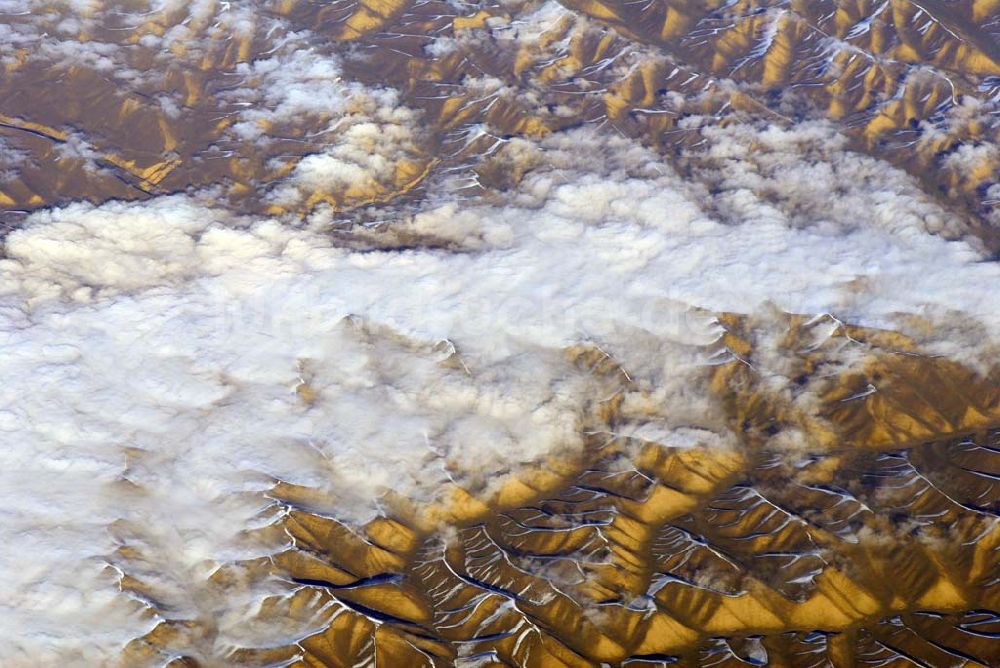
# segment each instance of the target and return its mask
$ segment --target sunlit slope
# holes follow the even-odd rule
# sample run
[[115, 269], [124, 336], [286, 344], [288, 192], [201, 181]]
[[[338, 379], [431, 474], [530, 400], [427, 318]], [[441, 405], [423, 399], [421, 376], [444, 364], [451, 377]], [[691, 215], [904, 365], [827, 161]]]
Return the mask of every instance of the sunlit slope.
[[[24, 29], [24, 42], [12, 41], [5, 51], [0, 130], [12, 151], [26, 151], [18, 175], [0, 184], [0, 200], [8, 210], [33, 209], [73, 199], [145, 198], [153, 194], [211, 185], [239, 206], [263, 212], [304, 211], [322, 203], [347, 210], [407, 193], [430, 175], [480, 159], [484, 147], [472, 142], [483, 123], [499, 133], [534, 136], [583, 122], [602, 122], [670, 153], [698, 141], [697, 130], [684, 120], [693, 115], [762, 119], [779, 123], [807, 116], [832, 119], [865, 151], [898, 164], [923, 180], [927, 192], [954, 203], [969, 230], [996, 246], [995, 233], [981, 222], [995, 209], [989, 187], [998, 181], [998, 124], [992, 106], [1000, 92], [1000, 35], [994, 2], [837, 2], [487, 3], [463, 12], [444, 2], [309, 3], [285, 0], [247, 21], [217, 2], [145, 17], [96, 2], [89, 22], [76, 32], [60, 23], [61, 6], [5, 20]], [[343, 70], [354, 78], [397, 87], [421, 126], [376, 178], [295, 198], [267, 196], [289, 179], [299, 161], [349, 129], [328, 130], [329, 113], [303, 108], [291, 116], [241, 117], [247, 106], [262, 99], [246, 89], [268, 87], [267, 74], [251, 64], [280, 53], [290, 26], [306, 28], [323, 41], [308, 46], [317, 57], [349, 47]], [[27, 36], [49, 30], [52, 47], [33, 49]], [[371, 115], [363, 100], [348, 101], [349, 114]], [[338, 88], [339, 73], [320, 73], [330, 91]], [[260, 131], [246, 132], [247, 121]]]
[[[995, 377], [980, 379], [957, 364], [908, 352], [912, 344], [889, 333], [840, 327], [808, 352], [801, 352], [828, 323], [796, 319], [760, 324], [744, 318], [725, 318], [729, 332], [721, 345], [740, 356], [712, 371], [713, 394], [739, 437], [736, 447], [673, 447], [671, 443], [624, 436], [614, 394], [588, 418], [589, 442], [583, 460], [553, 462], [520, 475], [484, 501], [455, 488], [453, 501], [429, 509], [390, 499], [391, 516], [354, 529], [312, 510], [324, 501], [303, 488], [279, 484], [270, 493], [288, 508], [279, 525], [293, 543], [272, 560], [246, 564], [214, 576], [222, 588], [230, 577], [277, 577], [302, 586], [292, 593], [277, 594], [260, 611], [257, 624], [314, 624], [316, 632], [287, 647], [233, 648], [240, 665], [270, 665], [275, 661], [314, 666], [453, 664], [551, 666], [645, 665], [665, 662], [689, 665], [873, 666], [877, 665], [990, 666], [1000, 661], [998, 598], [1000, 483], [1000, 390]], [[211, 622], [173, 622], [168, 617], [149, 636], [130, 645], [125, 657], [201, 656], [211, 639]], [[777, 334], [787, 347], [793, 383], [822, 397], [807, 413], [786, 393], [772, 394], [748, 371]], [[628, 373], [594, 350], [566, 353], [625, 390]], [[862, 350], [863, 360], [847, 372], [837, 373], [844, 345]], [[148, 593], [139, 577], [128, 585]]]
[[[341, 516], [329, 491], [276, 479], [264, 481], [266, 507], [242, 533], [273, 556], [176, 573], [167, 564], [175, 538], [162, 528], [120, 518], [108, 527], [119, 548], [107, 556], [108, 572], [152, 629], [122, 649], [121, 665], [475, 666], [1000, 666], [1000, 375], [993, 359], [943, 354], [900, 332], [850, 326], [835, 319], [774, 312], [753, 316], [709, 312], [724, 330], [692, 392], [719, 418], [717, 429], [674, 442], [644, 425], [670, 410], [671, 396], [637, 385], [626, 365], [594, 344], [561, 349], [561, 361], [592, 383], [574, 423], [586, 447], [497, 473], [497, 481], [454, 479], [432, 503], [389, 491], [377, 500], [385, 515], [360, 526]], [[635, 139], [674, 167], [727, 223], [739, 216], [707, 196], [738, 189], [729, 170], [759, 176], [756, 195], [766, 203], [786, 198], [781, 142], [746, 137], [747, 130], [817, 121], [848, 138], [836, 151], [883, 159], [916, 177], [918, 186], [886, 185], [891, 207], [923, 198], [947, 209], [925, 232], [982, 245], [987, 259], [1000, 252], [1000, 3], [887, 0], [717, 2], [490, 2], [469, 6], [439, 1], [319, 2], [283, 0], [244, 15], [225, 2], [181, 3], [150, 16], [126, 3], [92, 3], [72, 22], [64, 3], [42, 3], [30, 14], [1, 17], [17, 33], [0, 46], [0, 224], [11, 231], [31, 212], [81, 199], [141, 201], [185, 191], [246, 214], [299, 222], [322, 211], [331, 244], [351, 250], [477, 254], [478, 242], [388, 223], [429, 192], [502, 203], [545, 158], [524, 145], [581, 125]], [[459, 348], [444, 340], [433, 346], [357, 318], [357, 342], [380, 352], [403, 350], [435, 369], [469, 373]], [[230, 613], [228, 596], [248, 590], [269, 592], [248, 621]], [[292, 396], [304, 409], [331, 401], [303, 369]], [[822, 163], [831, 133], [795, 141], [804, 163]], [[869, 176], [851, 184], [845, 169], [822, 208], [866, 191]], [[160, 464], [154, 451], [131, 448], [124, 468], [155, 472]], [[114, 493], [147, 504], [156, 498], [124, 476]], [[791, 227], [816, 216], [802, 198], [786, 206]], [[956, 313], [954, 329], [975, 340], [977, 331]], [[221, 630], [236, 626], [242, 642], [224, 645]], [[908, 333], [935, 327], [913, 316]], [[594, 276], [610, 268], [595, 260]]]

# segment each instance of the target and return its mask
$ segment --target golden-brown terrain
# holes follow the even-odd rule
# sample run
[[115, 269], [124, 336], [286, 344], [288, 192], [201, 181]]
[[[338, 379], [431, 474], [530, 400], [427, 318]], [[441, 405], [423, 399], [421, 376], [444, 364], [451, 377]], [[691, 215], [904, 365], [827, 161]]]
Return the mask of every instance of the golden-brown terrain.
[[[231, 577], [261, 577], [264, 570], [306, 586], [273, 598], [260, 613], [261, 621], [292, 618], [318, 625], [316, 633], [288, 646], [236, 650], [232, 658], [240, 665], [460, 665], [593, 666], [601, 665], [990, 666], [1000, 661], [1000, 599], [1000, 489], [1000, 381], [977, 377], [957, 364], [908, 354], [909, 342], [883, 332], [838, 327], [822, 349], [796, 354], [790, 380], [818, 392], [822, 402], [804, 414], [792, 398], [773, 396], [754, 381], [755, 343], [747, 319], [727, 317], [724, 344], [740, 357], [715, 368], [710, 382], [740, 442], [737, 448], [670, 448], [670, 444], [615, 437], [617, 398], [594, 408], [587, 452], [579, 461], [551, 461], [545, 469], [521, 475], [483, 504], [456, 488], [453, 502], [442, 508], [411, 508], [400, 498], [393, 514], [356, 529], [310, 511], [309, 490], [278, 484], [270, 493], [286, 509], [280, 527], [294, 539], [293, 547], [270, 560], [245, 565], [217, 577], [219, 588]], [[189, 651], [211, 640], [211, 624], [165, 623], [127, 649], [126, 662]], [[866, 362], [851, 372], [821, 371], [830, 351], [847, 342], [865, 350]], [[627, 375], [597, 351], [574, 350], [575, 362], [628, 385]], [[791, 318], [779, 325], [790, 350], [810, 341], [815, 322]], [[804, 434], [793, 445], [776, 437], [787, 430]], [[136, 581], [125, 585], [155, 600], [155, 593]], [[878, 383], [878, 392], [865, 393], [867, 383]], [[441, 521], [454, 528], [441, 535]]]
[[[610, 390], [590, 400], [579, 422], [586, 449], [516, 473], [489, 494], [458, 485], [430, 506], [389, 494], [386, 515], [359, 527], [331, 516], [310, 488], [277, 481], [268, 493], [276, 520], [259, 530], [264, 539], [290, 546], [273, 556], [217, 569], [210, 585], [222, 592], [235, 581], [274, 579], [288, 586], [267, 599], [253, 624], [288, 628], [286, 644], [226, 648], [229, 665], [406, 666], [982, 666], [1000, 666], [1000, 367], [930, 355], [909, 335], [794, 315], [748, 316], [719, 313], [718, 363], [704, 373], [711, 403], [737, 440], [724, 446], [679, 447], [622, 431], [624, 397], [642, 395], [626, 369], [600, 349], [582, 345], [564, 350], [566, 358]], [[382, 117], [372, 100], [345, 88], [348, 112], [369, 117], [384, 141], [403, 125], [410, 129], [370, 179], [283, 191], [300, 162], [330, 144], [329, 117], [307, 112], [272, 117], [241, 117], [267, 73], [245, 68], [278, 48], [287, 34], [220, 20], [223, 2], [177, 6], [147, 18], [95, 2], [93, 21], [60, 27], [62, 4], [41, 2], [30, 16], [0, 16], [1, 23], [61, 32], [63, 41], [106, 45], [84, 58], [11, 42], [0, 50], [0, 146], [15, 169], [6, 176], [0, 160], [0, 222], [14, 230], [28, 213], [76, 200], [139, 200], [181, 191], [202, 191], [240, 212], [293, 218], [324, 208], [339, 217], [334, 237], [359, 248], [433, 246], [437, 239], [365, 232], [385, 202], [405, 207], [445, 174], [468, 174], [463, 196], [489, 196], [513, 189], [533, 166], [501, 148], [514, 137], [534, 138], [588, 123], [637, 139], [710, 190], [717, 163], [699, 148], [711, 127], [820, 119], [847, 135], [850, 149], [900, 166], [955, 216], [938, 233], [951, 238], [973, 238], [996, 258], [1000, 248], [1000, 4], [999, 0], [662, 0], [455, 3], [438, 0], [274, 0], [263, 13], [312, 32], [316, 54], [340, 53], [346, 80], [395, 89], [408, 116]], [[129, 571], [132, 561], [156, 562], [127, 546], [132, 526], [114, 525], [124, 547], [109, 559], [122, 574], [120, 587], [143, 600], [156, 627], [124, 648], [122, 665], [210, 665], [217, 652], [212, 614], [174, 618], [159, 599], [157, 578]], [[325, 401], [304, 379], [296, 390], [303, 404]], [[148, 36], [174, 35], [168, 51], [144, 47]], [[778, 356], [777, 379], [756, 372]], [[461, 364], [459, 351], [441, 364]]]

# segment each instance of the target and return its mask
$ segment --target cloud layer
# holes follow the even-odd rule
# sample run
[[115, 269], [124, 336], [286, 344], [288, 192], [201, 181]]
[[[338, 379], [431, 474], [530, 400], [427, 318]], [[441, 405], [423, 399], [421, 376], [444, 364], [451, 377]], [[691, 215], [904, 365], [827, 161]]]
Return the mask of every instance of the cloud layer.
[[[371, 238], [408, 234], [437, 243], [408, 250], [350, 250], [334, 245], [319, 218], [307, 229], [234, 216], [181, 195], [137, 204], [74, 205], [37, 214], [7, 238], [3, 263], [3, 428], [7, 477], [3, 541], [11, 558], [4, 570], [8, 656], [102, 657], [151, 623], [134, 614], [139, 603], [117, 593], [112, 554], [126, 546], [142, 556], [124, 559], [130, 569], [149, 569], [174, 615], [204, 618], [226, 608], [235, 626], [220, 629], [219, 646], [238, 642], [241, 600], [251, 615], [254, 598], [271, 590], [265, 582], [225, 602], [209, 596], [206, 576], [220, 565], [268, 554], [283, 546], [247, 529], [275, 521], [265, 492], [276, 480], [314, 488], [330, 501], [325, 511], [358, 523], [374, 516], [386, 491], [428, 504], [452, 481], [483, 495], [524, 465], [579, 448], [590, 405], [616, 390], [613, 384], [573, 367], [563, 352], [575, 344], [592, 346], [614, 356], [640, 391], [625, 407], [626, 429], [676, 445], [725, 438], [725, 427], [705, 405], [704, 372], [720, 330], [702, 310], [748, 312], [769, 301], [785, 311], [838, 314], [862, 325], [891, 325], [897, 314], [950, 309], [982, 318], [992, 339], [1000, 327], [983, 286], [1000, 282], [1000, 270], [969, 245], [937, 235], [947, 215], [897, 171], [843, 151], [827, 127], [810, 125], [790, 130], [747, 127], [709, 133], [711, 144], [692, 158], [704, 179], [683, 179], [657, 157], [631, 141], [581, 129], [535, 143], [512, 140], [497, 156], [532, 166], [517, 188], [477, 202], [434, 202], [368, 233]], [[75, 631], [54, 642], [46, 631], [73, 618]], [[818, 202], [830, 192], [844, 193], [829, 207]], [[34, 554], [32, 569], [22, 568], [21, 554]], [[89, 578], [77, 575], [78, 563], [91, 564]]]
[[[133, 202], [78, 203], [37, 211], [5, 237], [0, 268], [0, 436], [4, 464], [0, 478], [0, 663], [6, 665], [107, 664], [164, 618], [213, 628], [196, 653], [218, 663], [236, 646], [294, 641], [313, 627], [251, 626], [265, 597], [295, 590], [293, 583], [251, 574], [222, 589], [218, 574], [288, 550], [292, 541], [280, 527], [289, 510], [269, 494], [278, 484], [308, 488], [315, 512], [356, 527], [402, 504], [431, 525], [456, 487], [483, 501], [524, 472], [580, 455], [594, 432], [684, 448], [733, 448], [737, 442], [709, 388], [711, 368], [741, 354], [724, 346], [718, 314], [801, 313], [828, 323], [827, 336], [843, 322], [902, 331], [923, 341], [924, 350], [988, 368], [1000, 334], [1000, 268], [963, 218], [924, 191], [913, 176], [854, 150], [833, 124], [819, 121], [733, 121], [689, 114], [677, 123], [700, 138], [669, 161], [652, 148], [598, 124], [514, 136], [483, 125], [459, 129], [489, 144], [476, 166], [502, 184], [467, 196], [468, 169], [433, 175], [419, 202], [385, 201], [427, 165], [422, 117], [397, 91], [345, 80], [341, 57], [316, 49], [318, 37], [245, 7], [219, 12], [208, 2], [149, 7], [169, 28], [152, 23], [136, 43], [156, 57], [143, 69], [129, 45], [78, 37], [108, 27], [108, 9], [99, 3], [53, 4], [50, 11], [2, 25], [0, 54], [13, 69], [30, 36], [45, 28], [60, 34], [39, 45], [37, 58], [59, 69], [78, 64], [139, 87], [163, 85], [173, 56], [192, 72], [206, 55], [197, 32], [231, 31], [237, 40], [265, 39], [261, 56], [226, 65], [233, 79], [214, 98], [227, 117], [213, 151], [243, 141], [265, 153], [276, 180], [260, 185], [273, 216], [236, 214], [213, 187]], [[516, 41], [528, 60], [540, 60], [552, 44], [529, 24], [494, 20], [490, 35]], [[781, 369], [789, 352], [774, 341], [756, 369], [776, 393], [790, 389]], [[997, 158], [987, 144], [955, 151], [947, 167], [961, 174]], [[485, 106], [505, 95], [503, 82], [485, 75], [462, 82]], [[28, 159], [0, 142], [0, 186]], [[594, 351], [617, 366], [614, 374], [578, 364], [577, 350]], [[486, 38], [476, 33], [429, 49], [441, 58]], [[549, 2], [528, 18], [554, 24], [569, 21], [567, 12]], [[158, 101], [169, 113], [188, 114], [188, 103], [166, 96]], [[544, 105], [528, 85], [515, 96], [528, 105]], [[282, 154], [283, 141], [310, 144], [292, 158]], [[90, 160], [97, 155], [65, 138], [64, 145]], [[846, 368], [862, 355], [833, 351]], [[620, 400], [610, 425], [601, 406]], [[553, 104], [550, 114], [569, 118], [575, 110]], [[355, 215], [344, 213], [359, 201], [373, 206]], [[132, 579], [144, 581], [144, 595], [127, 586]]]

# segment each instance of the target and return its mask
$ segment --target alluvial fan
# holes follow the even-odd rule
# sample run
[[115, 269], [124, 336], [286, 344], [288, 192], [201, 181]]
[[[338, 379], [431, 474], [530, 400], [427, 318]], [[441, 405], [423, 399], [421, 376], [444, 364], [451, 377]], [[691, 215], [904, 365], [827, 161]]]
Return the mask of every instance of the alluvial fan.
[[964, 666], [1000, 664], [1000, 0], [333, 0], [0, 0], [0, 640], [0, 666]]

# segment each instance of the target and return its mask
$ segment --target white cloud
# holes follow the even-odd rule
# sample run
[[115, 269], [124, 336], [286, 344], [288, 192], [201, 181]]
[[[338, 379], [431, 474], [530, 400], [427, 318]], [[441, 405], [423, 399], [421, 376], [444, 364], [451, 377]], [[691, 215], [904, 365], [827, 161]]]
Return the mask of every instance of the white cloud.
[[[153, 580], [163, 605], [177, 618], [220, 620], [216, 653], [242, 640], [255, 603], [277, 584], [250, 581], [219, 596], [206, 580], [216, 566], [277, 551], [283, 546], [247, 530], [273, 518], [265, 492], [276, 479], [316, 487], [328, 501], [327, 512], [356, 523], [375, 515], [389, 490], [420, 503], [432, 502], [450, 479], [486, 495], [508, 476], [558, 453], [579, 451], [589, 412], [624, 384], [575, 367], [563, 353], [573, 345], [596, 346], [622, 365], [630, 380], [618, 435], [685, 446], [727, 447], [733, 441], [704, 384], [719, 326], [708, 312], [756, 312], [768, 303], [784, 311], [831, 314], [862, 325], [900, 327], [902, 314], [973, 317], [981, 321], [966, 338], [986, 350], [1000, 331], [994, 292], [1000, 273], [945, 211], [900, 170], [850, 152], [828, 125], [806, 123], [787, 129], [748, 124], [704, 129], [705, 146], [683, 159], [691, 174], [683, 178], [653, 152], [629, 140], [587, 127], [538, 141], [505, 140], [499, 158], [531, 166], [516, 189], [456, 203], [445, 179], [415, 211], [383, 210], [386, 225], [358, 236], [445, 240], [448, 250], [416, 244], [402, 251], [337, 248], [318, 214], [306, 229], [275, 220], [242, 218], [184, 195], [133, 203], [78, 204], [35, 214], [6, 238], [0, 275], [0, 454], [4, 461], [0, 515], [0, 664], [26, 665], [35, 660], [101, 664], [156, 622], [136, 610], [142, 604], [119, 592], [113, 565]], [[396, 161], [419, 153], [419, 117], [391, 91], [342, 81], [339, 59], [313, 49], [314, 35], [281, 32], [273, 53], [237, 66], [221, 100], [237, 119], [228, 137], [266, 147], [278, 129], [322, 128], [316, 151], [298, 162], [271, 198], [285, 205], [316, 193], [369, 187], [394, 179]], [[119, 47], [79, 46], [69, 38], [42, 45], [47, 58], [80, 59], [110, 72], [128, 60]], [[216, 18], [208, 2], [190, 5], [187, 20], [140, 43], [166, 55]], [[467, 91], [485, 96], [517, 93], [498, 78], [467, 79]], [[762, 355], [775, 390], [781, 390], [781, 350]], [[217, 29], [252, 33], [255, 17], [235, 14]], [[541, 37], [527, 24], [495, 29], [528, 43]], [[93, 2], [76, 20], [84, 27], [105, 5]], [[27, 20], [35, 31], [64, 16], [56, 13]], [[564, 11], [551, 2], [538, 9], [549, 21]], [[122, 543], [136, 549], [132, 555], [113, 554]], [[165, 107], [183, 115], [175, 100], [163, 98]], [[272, 640], [255, 628], [255, 643]], [[28, 30], [11, 38], [26, 45]]]
[[29, 163], [29, 157], [27, 152], [19, 149], [11, 145], [9, 141], [0, 136], [0, 185], [15, 180], [19, 174], [19, 168]]
[[319, 52], [312, 44], [316, 39], [308, 33], [291, 33], [265, 58], [239, 64], [234, 72], [241, 84], [221, 94], [219, 99], [239, 118], [227, 132], [228, 137], [262, 146], [274, 141], [274, 137], [301, 136], [307, 128], [310, 132], [300, 140], [315, 145], [315, 150], [298, 161], [287, 176], [266, 196], [269, 201], [285, 207], [294, 207], [318, 192], [342, 197], [347, 192], [374, 191], [393, 185], [398, 161], [421, 159], [419, 113], [401, 104], [395, 91], [343, 81], [340, 60], [336, 55]]

